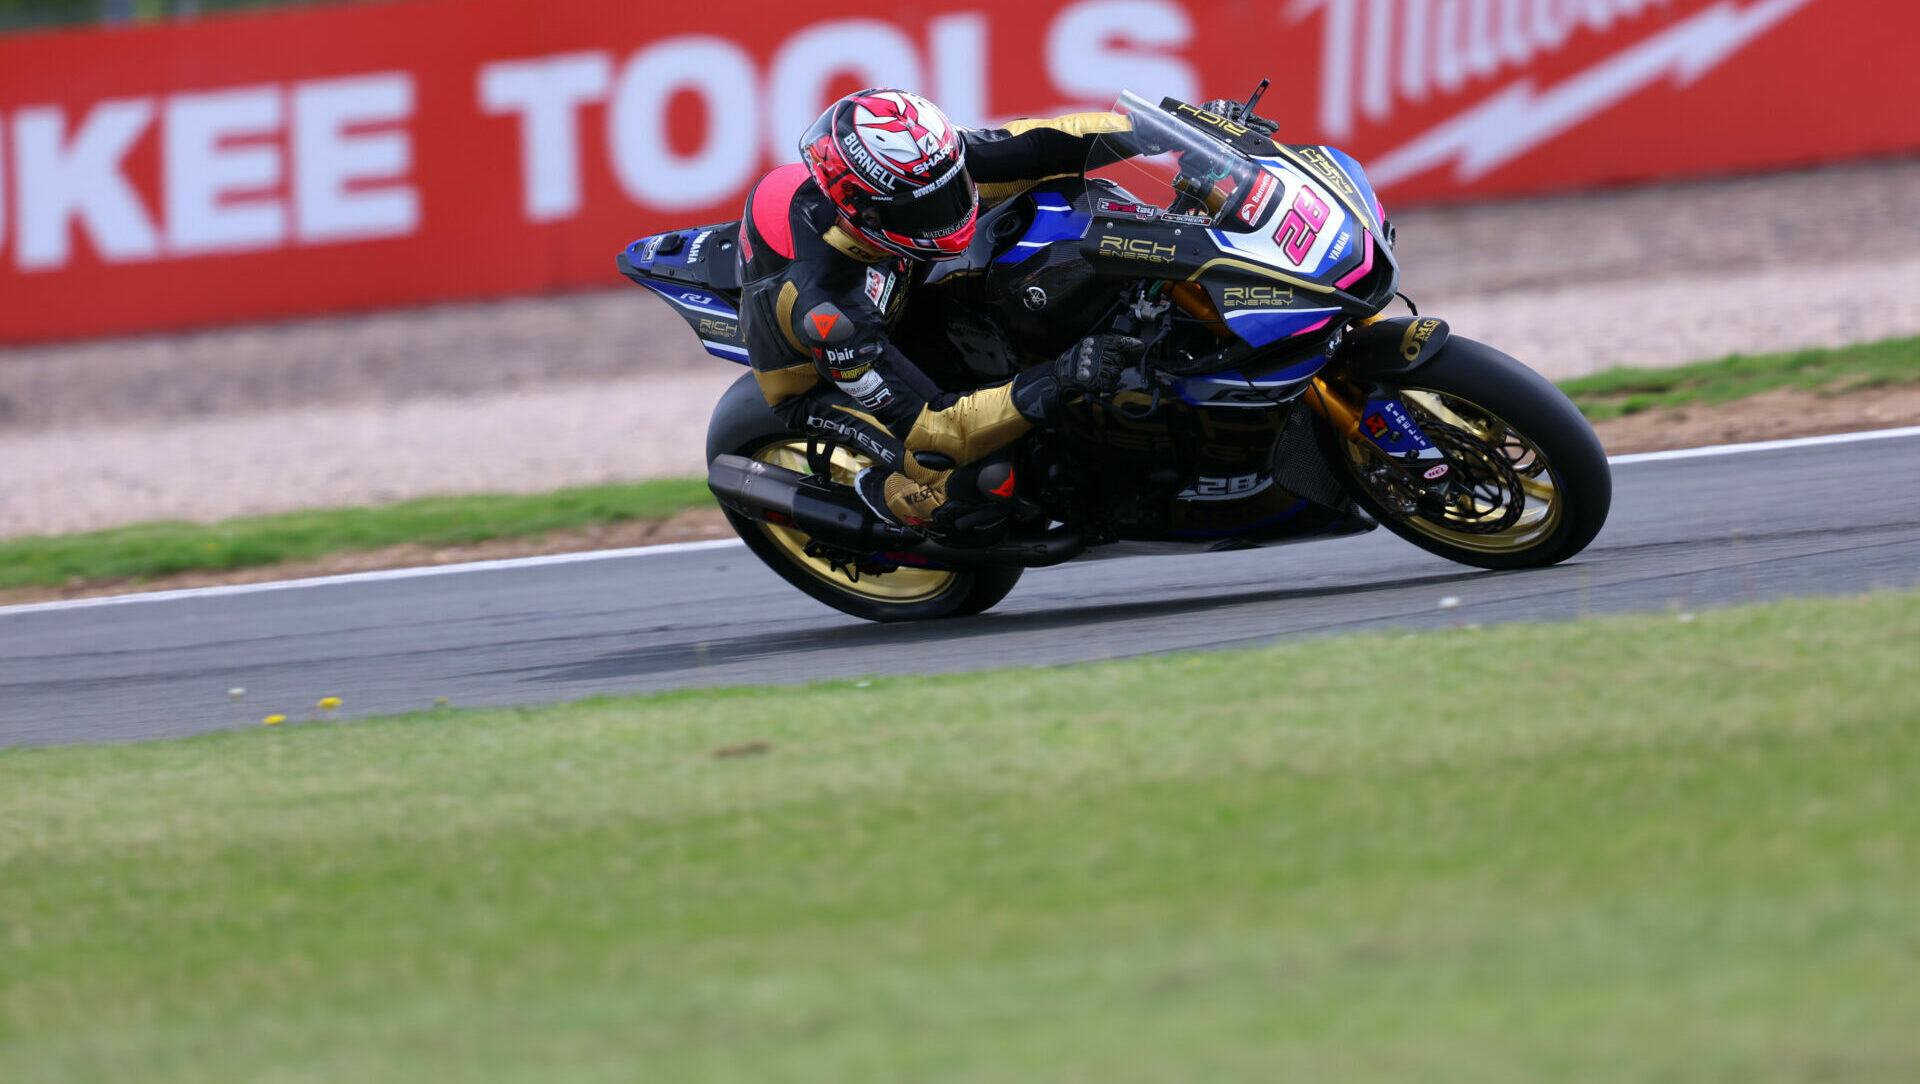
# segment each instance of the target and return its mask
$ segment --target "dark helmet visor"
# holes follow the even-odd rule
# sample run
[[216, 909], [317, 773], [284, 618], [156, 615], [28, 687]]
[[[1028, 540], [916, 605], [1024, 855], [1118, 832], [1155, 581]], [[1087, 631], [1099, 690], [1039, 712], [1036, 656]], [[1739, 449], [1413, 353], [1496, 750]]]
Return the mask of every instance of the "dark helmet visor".
[[866, 212], [870, 223], [886, 231], [913, 237], [931, 239], [946, 235], [964, 226], [974, 211], [977, 199], [976, 190], [964, 166], [960, 164], [948, 178], [935, 186], [902, 193], [888, 200], [872, 199]]

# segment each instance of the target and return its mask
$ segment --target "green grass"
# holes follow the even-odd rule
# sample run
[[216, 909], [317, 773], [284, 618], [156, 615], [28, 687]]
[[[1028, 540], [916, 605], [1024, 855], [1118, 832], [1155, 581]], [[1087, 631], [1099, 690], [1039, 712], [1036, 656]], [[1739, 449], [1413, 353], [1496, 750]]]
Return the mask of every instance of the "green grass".
[[1719, 404], [1786, 387], [1834, 395], [1889, 386], [1920, 383], [1920, 338], [1908, 338], [1840, 348], [1754, 356], [1736, 355], [1720, 360], [1669, 368], [1617, 368], [1559, 384], [1591, 420], [1601, 420], [1651, 409], [1697, 404]]
[[287, 513], [206, 524], [159, 522], [64, 536], [31, 536], [0, 540], [0, 588], [106, 580], [145, 579], [174, 572], [244, 568], [406, 543], [434, 546], [457, 545], [635, 520], [665, 518], [685, 509], [714, 503], [702, 479], [668, 479], [636, 483], [575, 488], [534, 495], [491, 495], [418, 499], [384, 506]]
[[258, 728], [175, 742], [0, 752], [0, 1081], [586, 1080], [1581, 1081], [1909, 1081], [1920, 1078], [1920, 708], [1920, 594], [1893, 594], [1674, 616], [1307, 642], [1248, 652], [1157, 657], [1083, 667], [594, 701], [542, 710], [432, 713], [360, 723]]
[[[410, 542], [439, 546], [535, 536], [554, 530], [594, 526], [631, 519], [663, 518], [690, 507], [712, 505], [712, 497], [700, 479], [670, 479], [639, 484], [590, 487], [540, 495], [438, 498], [381, 506], [236, 519], [217, 524], [156, 523], [82, 534], [0, 540], [0, 587], [58, 586], [100, 581], [145, 580], [172, 572], [238, 569]], [[1904, 339], [1842, 349], [1726, 359], [1669, 369], [1617, 369], [1562, 384], [1588, 416], [1597, 420], [1657, 407], [1723, 402], [1785, 386], [1835, 392], [1920, 382], [1920, 339]]]

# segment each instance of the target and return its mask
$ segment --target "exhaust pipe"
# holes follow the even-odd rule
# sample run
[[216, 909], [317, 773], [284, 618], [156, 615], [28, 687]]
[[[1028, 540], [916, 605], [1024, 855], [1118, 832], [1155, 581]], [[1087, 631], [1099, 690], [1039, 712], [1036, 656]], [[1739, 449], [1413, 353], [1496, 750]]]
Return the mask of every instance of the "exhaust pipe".
[[1064, 528], [1034, 538], [1014, 539], [978, 548], [951, 546], [879, 521], [866, 510], [848, 488], [829, 486], [813, 476], [738, 455], [719, 455], [709, 466], [708, 487], [724, 505], [754, 519], [800, 530], [824, 542], [863, 552], [903, 552], [948, 565], [994, 564], [1039, 567], [1061, 563], [1085, 551], [1079, 532]]
[[849, 491], [844, 498], [809, 475], [741, 456], [720, 455], [709, 465], [708, 486], [720, 501], [753, 518], [799, 529], [823, 541], [859, 548], [899, 543], [906, 536], [875, 520]]

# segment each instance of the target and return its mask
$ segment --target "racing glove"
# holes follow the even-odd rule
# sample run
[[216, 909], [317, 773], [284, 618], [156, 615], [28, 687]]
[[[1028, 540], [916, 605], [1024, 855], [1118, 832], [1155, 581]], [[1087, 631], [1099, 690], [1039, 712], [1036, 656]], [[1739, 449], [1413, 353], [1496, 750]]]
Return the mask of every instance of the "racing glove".
[[1215, 99], [1204, 103], [1200, 108], [1247, 127], [1270, 139], [1276, 137], [1280, 125], [1275, 121], [1256, 115], [1248, 111], [1244, 102], [1226, 99]]
[[1015, 409], [1032, 424], [1043, 426], [1054, 420], [1060, 408], [1086, 397], [1105, 397], [1117, 390], [1125, 367], [1138, 361], [1145, 352], [1145, 345], [1138, 339], [1113, 333], [1102, 333], [1085, 338], [1054, 361], [1022, 371], [1012, 382], [1012, 399]]

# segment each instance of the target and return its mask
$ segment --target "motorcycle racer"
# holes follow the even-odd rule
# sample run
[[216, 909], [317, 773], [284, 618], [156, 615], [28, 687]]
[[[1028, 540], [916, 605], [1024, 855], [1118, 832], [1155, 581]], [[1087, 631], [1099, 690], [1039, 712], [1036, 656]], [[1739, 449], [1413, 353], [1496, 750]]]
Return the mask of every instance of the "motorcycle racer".
[[[888, 340], [914, 284], [934, 262], [963, 256], [972, 242], [980, 204], [1009, 199], [1042, 180], [1080, 174], [1099, 135], [1130, 129], [1128, 118], [1109, 111], [1017, 120], [995, 129], [961, 129], [931, 102], [907, 91], [878, 87], [846, 96], [830, 105], [799, 139], [800, 162], [775, 168], [749, 191], [741, 232], [742, 327], [756, 381], [777, 416], [794, 430], [828, 435], [865, 452], [876, 462], [855, 480], [864, 505], [886, 522], [950, 531], [973, 511], [1014, 493], [1010, 466], [965, 470], [1038, 425], [1048, 425], [1066, 403], [1115, 391], [1122, 369], [1145, 349], [1137, 340], [1115, 335], [1092, 336], [1049, 364], [1026, 369], [1008, 381], [960, 395], [944, 391]], [[1277, 126], [1233, 102], [1217, 99], [1206, 107], [1271, 135]]]
[[778, 416], [796, 431], [818, 433], [859, 449], [876, 462], [855, 483], [871, 512], [892, 524], [951, 530], [964, 514], [1013, 493], [1010, 468], [955, 472], [1005, 446], [1079, 396], [1109, 394], [1139, 343], [1119, 336], [1097, 336], [1079, 344], [1052, 364], [1035, 366], [1004, 382], [961, 395], [943, 391], [888, 340], [914, 283], [933, 262], [963, 256], [972, 240], [979, 204], [1009, 198], [1042, 179], [1079, 173], [1100, 133], [1126, 130], [1127, 118], [1107, 112], [1011, 122], [998, 129], [961, 129], [925, 98], [897, 89], [870, 89], [834, 102], [800, 138], [801, 162], [777, 167], [757, 183], [747, 198], [741, 237], [743, 327], [756, 381]]
[[[942, 522], [969, 494], [963, 467], [948, 474], [929, 529], [888, 526], [858, 495], [855, 474], [932, 489], [905, 476], [907, 454], [929, 473], [957, 466], [939, 451], [864, 454], [856, 440], [812, 436], [769, 405], [763, 384], [782, 374], [748, 350], [740, 249], [766, 240], [767, 221], [686, 227], [630, 242], [616, 261], [624, 275], [666, 300], [717, 358], [754, 361], [716, 403], [707, 433], [708, 485], [750, 552], [790, 586], [850, 616], [880, 622], [980, 614], [1006, 597], [1024, 573], [1097, 552], [1218, 552], [1385, 529], [1442, 558], [1491, 570], [1545, 567], [1582, 551], [1606, 522], [1612, 471], [1590, 424], [1553, 384], [1496, 348], [1453, 333], [1438, 316], [1383, 316], [1399, 293], [1402, 266], [1365, 167], [1336, 147], [1283, 143], [1249, 115], [1266, 80], [1233, 111], [1119, 91], [1111, 112], [1127, 124], [1094, 140], [1081, 171], [1045, 181], [985, 211], [975, 190], [954, 230], [925, 231], [855, 209], [859, 224], [886, 233], [852, 269], [877, 269], [870, 314], [886, 334], [883, 352], [901, 351], [957, 404], [1000, 390], [1015, 416], [1025, 387], [1101, 378], [1110, 350], [1137, 359], [1116, 391], [1065, 410], [971, 466], [1019, 471], [1008, 500]], [[962, 258], [883, 263], [888, 252], [963, 231], [971, 218], [976, 235]], [[819, 323], [823, 354], [842, 312], [810, 313], [793, 280], [759, 280]], [[796, 350], [794, 400], [839, 386]], [[794, 166], [789, 207], [818, 186], [804, 164]], [[911, 434], [940, 410], [922, 406], [897, 433]], [[836, 208], [806, 225], [843, 228]], [[795, 249], [825, 232], [784, 239]], [[907, 289], [909, 313], [892, 323]]]

